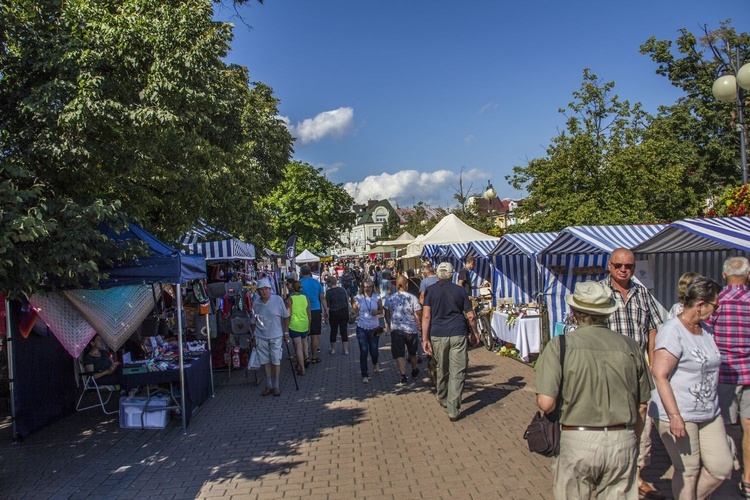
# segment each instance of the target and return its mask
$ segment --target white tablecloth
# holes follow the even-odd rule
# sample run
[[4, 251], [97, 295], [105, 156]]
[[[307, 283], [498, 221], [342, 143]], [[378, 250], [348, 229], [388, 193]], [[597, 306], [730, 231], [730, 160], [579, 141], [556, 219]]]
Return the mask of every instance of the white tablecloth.
[[541, 340], [540, 316], [518, 318], [511, 327], [506, 324], [507, 318], [507, 314], [495, 311], [492, 316], [491, 326], [494, 336], [505, 342], [513, 343], [519, 351], [519, 355], [524, 361], [528, 362], [530, 353], [539, 353]]

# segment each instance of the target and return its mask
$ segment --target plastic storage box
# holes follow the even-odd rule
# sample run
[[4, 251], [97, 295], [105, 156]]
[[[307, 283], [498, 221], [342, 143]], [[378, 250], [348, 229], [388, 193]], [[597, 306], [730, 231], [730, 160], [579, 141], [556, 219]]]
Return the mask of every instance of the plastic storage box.
[[[166, 427], [168, 421], [169, 411], [167, 408], [168, 402], [167, 398], [152, 397], [149, 402], [147, 397], [126, 397], [120, 399], [119, 416], [120, 428], [127, 428], [162, 429]], [[145, 407], [148, 400], [148, 408]], [[144, 408], [147, 409], [144, 415]]]

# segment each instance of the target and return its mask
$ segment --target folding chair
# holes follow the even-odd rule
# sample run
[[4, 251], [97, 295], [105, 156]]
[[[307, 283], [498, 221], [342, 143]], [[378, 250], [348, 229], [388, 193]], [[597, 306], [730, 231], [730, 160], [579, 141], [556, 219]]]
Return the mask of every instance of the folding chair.
[[[115, 385], [99, 385], [93, 375], [93, 372], [86, 372], [85, 367], [81, 358], [77, 359], [82, 387], [82, 391], [76, 406], [76, 411], [82, 411], [98, 407], [100, 407], [105, 414], [113, 414], [119, 412], [119, 407], [112, 411], [107, 411], [106, 406], [113, 394], [119, 392], [119, 387]], [[89, 392], [95, 392], [99, 402], [89, 406], [81, 407], [82, 401], [85, 396]], [[103, 397], [103, 392], [107, 392], [106, 401]]]

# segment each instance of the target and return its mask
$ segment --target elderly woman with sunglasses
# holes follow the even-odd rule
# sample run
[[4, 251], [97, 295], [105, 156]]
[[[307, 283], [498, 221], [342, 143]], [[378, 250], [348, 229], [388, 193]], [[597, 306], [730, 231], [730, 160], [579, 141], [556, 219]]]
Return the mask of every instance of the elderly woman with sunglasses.
[[356, 330], [360, 353], [360, 366], [364, 384], [369, 382], [368, 361], [368, 353], [372, 361], [374, 374], [378, 372], [379, 344], [379, 339], [381, 331], [379, 319], [383, 314], [383, 305], [380, 296], [374, 292], [374, 283], [368, 279], [363, 282], [362, 293], [355, 296], [352, 303], [353, 310], [357, 317]]
[[672, 489], [675, 499], [705, 499], [732, 473], [733, 459], [728, 443], [718, 401], [718, 372], [720, 364], [720, 354], [712, 335], [705, 322], [719, 307], [717, 303], [720, 285], [709, 278], [698, 276], [686, 289], [683, 311], [660, 328], [656, 338], [651, 369], [656, 388], [653, 392], [649, 415], [658, 419], [658, 431], [674, 466]]

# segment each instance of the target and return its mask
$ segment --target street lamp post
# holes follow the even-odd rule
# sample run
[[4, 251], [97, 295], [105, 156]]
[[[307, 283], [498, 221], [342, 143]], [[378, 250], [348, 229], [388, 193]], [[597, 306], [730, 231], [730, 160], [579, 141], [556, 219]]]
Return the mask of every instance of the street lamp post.
[[489, 218], [491, 226], [493, 226], [492, 209], [493, 211], [492, 204], [492, 200], [498, 196], [490, 181], [488, 179], [488, 184], [484, 193], [483, 198], [488, 202], [489, 212]]
[[[722, 68], [727, 71], [715, 81], [712, 88], [713, 95], [719, 100], [723, 102], [729, 102], [735, 99], [737, 107], [737, 128], [740, 133], [740, 147], [743, 184], [748, 184], [748, 173], [746, 147], [746, 130], [743, 117], [743, 89], [750, 91], [750, 63], [744, 64], [750, 54], [745, 54], [741, 58], [739, 46], [735, 50], [735, 59], [734, 64], [730, 58], [728, 67]], [[728, 73], [730, 68], [734, 74]]]

